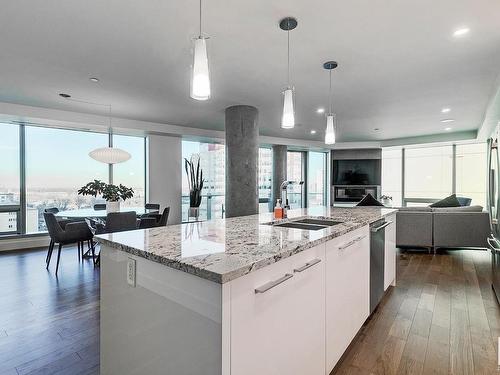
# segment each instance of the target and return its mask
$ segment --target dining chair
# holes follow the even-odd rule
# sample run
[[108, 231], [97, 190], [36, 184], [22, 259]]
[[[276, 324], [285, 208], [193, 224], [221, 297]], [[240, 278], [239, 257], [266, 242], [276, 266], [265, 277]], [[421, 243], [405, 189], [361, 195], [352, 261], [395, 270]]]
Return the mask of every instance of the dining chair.
[[152, 203], [146, 203], [145, 205], [145, 209], [148, 210], [154, 210], [159, 211], [160, 209], [160, 204]]
[[106, 210], [106, 204], [94, 204], [93, 208], [97, 211], [98, 210]]
[[61, 226], [53, 213], [44, 212], [44, 217], [51, 240], [47, 255], [46, 264], [46, 268], [49, 269], [50, 262], [55, 244], [58, 244], [58, 251], [56, 269], [56, 275], [57, 275], [59, 266], [61, 251], [64, 245], [76, 243], [82, 243], [88, 240], [91, 247], [93, 259], [95, 263], [95, 254], [93, 240], [92, 242], [93, 235], [86, 223], [82, 221], [76, 222], [70, 222], [65, 225], [64, 230]]
[[140, 221], [139, 228], [143, 229], [146, 228], [157, 227], [162, 226], [166, 226], [167, 224], [168, 219], [169, 215], [170, 207], [165, 207], [162, 213], [163, 214], [155, 213], [151, 213], [145, 214], [141, 216]]

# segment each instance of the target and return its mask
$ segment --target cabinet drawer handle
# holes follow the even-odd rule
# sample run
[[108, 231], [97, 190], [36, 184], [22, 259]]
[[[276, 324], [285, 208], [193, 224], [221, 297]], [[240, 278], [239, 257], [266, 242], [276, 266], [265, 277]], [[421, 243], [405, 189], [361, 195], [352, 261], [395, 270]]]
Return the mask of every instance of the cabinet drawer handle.
[[278, 279], [273, 281], [271, 281], [255, 289], [255, 293], [264, 293], [280, 284], [293, 277], [293, 274], [285, 274], [285, 275]]
[[382, 229], [393, 223], [392, 221], [388, 221], [386, 222], [380, 226], [375, 228], [371, 228], [371, 232], [377, 232]]
[[360, 236], [356, 238], [355, 239], [350, 241], [343, 245], [338, 247], [339, 250], [343, 250], [351, 246], [355, 243], [358, 242], [366, 237], [365, 234], [364, 236]]
[[306, 264], [298, 268], [294, 269], [294, 271], [295, 273], [302, 272], [311, 267], [321, 262], [321, 259], [315, 259], [311, 261], [306, 263]]

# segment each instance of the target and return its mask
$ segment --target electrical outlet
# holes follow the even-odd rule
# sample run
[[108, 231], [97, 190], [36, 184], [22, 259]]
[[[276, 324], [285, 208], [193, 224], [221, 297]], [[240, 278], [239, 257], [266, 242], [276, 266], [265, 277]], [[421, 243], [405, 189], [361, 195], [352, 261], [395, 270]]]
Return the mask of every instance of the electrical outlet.
[[127, 284], [133, 287], [136, 287], [136, 260], [132, 258], [128, 257], [127, 268]]

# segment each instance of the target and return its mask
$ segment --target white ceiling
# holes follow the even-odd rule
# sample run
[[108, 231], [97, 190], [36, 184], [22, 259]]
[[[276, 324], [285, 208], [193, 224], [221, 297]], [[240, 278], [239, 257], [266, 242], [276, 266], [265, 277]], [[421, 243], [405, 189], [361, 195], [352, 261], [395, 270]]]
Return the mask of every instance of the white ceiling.
[[[58, 96], [59, 92], [70, 93], [74, 98], [113, 105], [113, 116], [169, 124], [220, 130], [224, 128], [224, 108], [237, 104], [254, 105], [260, 110], [261, 135], [317, 140], [323, 139], [324, 117], [315, 113], [318, 106], [328, 107], [328, 73], [322, 69], [322, 62], [332, 59], [340, 63], [334, 74], [334, 107], [339, 119], [338, 140], [343, 141], [368, 141], [444, 133], [444, 127], [451, 126], [454, 132], [478, 129], [483, 120], [488, 101], [495, 89], [496, 78], [500, 71], [500, 1], [496, 0], [351, 0], [347, 1], [317, 0], [204, 0], [204, 30], [208, 36], [213, 98], [206, 102], [198, 102], [188, 98], [191, 57], [191, 38], [197, 35], [198, 0], [43, 0], [3, 1], [0, 16], [0, 101], [103, 115], [105, 108], [66, 101]], [[280, 127], [281, 91], [286, 84], [286, 33], [279, 29], [278, 22], [284, 16], [295, 16], [300, 24], [291, 34], [292, 82], [296, 89], [296, 129], [284, 131]], [[470, 34], [460, 39], [451, 37], [453, 30], [464, 25], [471, 28]], [[445, 117], [455, 118], [456, 122], [444, 125], [439, 120]], [[450, 114], [440, 114], [441, 107], [452, 107]], [[88, 80], [95, 76], [102, 80], [96, 84]], [[316, 135], [309, 134], [312, 128], [318, 131]]]

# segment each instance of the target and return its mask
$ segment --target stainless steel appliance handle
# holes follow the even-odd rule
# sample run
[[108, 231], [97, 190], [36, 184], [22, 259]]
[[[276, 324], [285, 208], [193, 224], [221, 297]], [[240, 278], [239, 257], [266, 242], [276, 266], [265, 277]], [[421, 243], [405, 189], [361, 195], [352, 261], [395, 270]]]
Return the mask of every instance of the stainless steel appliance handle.
[[377, 232], [382, 229], [393, 223], [392, 221], [388, 221], [386, 222], [380, 226], [375, 228], [370, 228], [371, 232]]
[[264, 293], [280, 284], [293, 277], [293, 274], [286, 274], [280, 278], [273, 281], [271, 281], [255, 289], [256, 294], [260, 293]]
[[304, 271], [309, 268], [321, 262], [321, 259], [315, 259], [313, 260], [308, 262], [304, 265], [295, 269], [294, 270], [295, 273], [299, 273]]
[[488, 236], [487, 241], [490, 246], [491, 250], [498, 251], [500, 251], [500, 245], [496, 239], [489, 237]]

